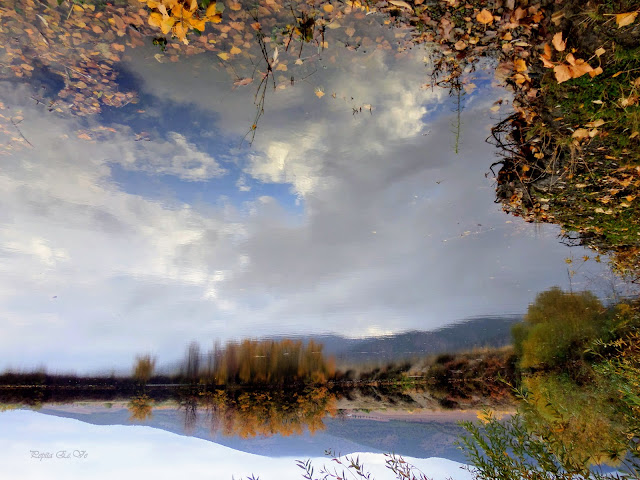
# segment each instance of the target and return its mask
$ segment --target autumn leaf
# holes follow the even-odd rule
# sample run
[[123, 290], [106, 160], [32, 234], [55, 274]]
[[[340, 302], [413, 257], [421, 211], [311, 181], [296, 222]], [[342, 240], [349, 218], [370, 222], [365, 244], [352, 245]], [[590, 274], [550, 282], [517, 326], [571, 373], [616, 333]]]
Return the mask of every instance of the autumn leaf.
[[562, 64], [560, 65], [556, 65], [554, 68], [555, 77], [558, 83], [562, 83], [573, 78], [570, 70], [570, 66]]
[[318, 98], [322, 98], [325, 94], [323, 90], [319, 87], [315, 89], [315, 94]]
[[605, 53], [607, 51], [604, 48], [600, 47], [595, 51], [595, 55], [597, 55], [599, 57]]
[[566, 40], [562, 40], [562, 32], [559, 32], [555, 34], [553, 38], [552, 43], [554, 47], [557, 51], [564, 51], [566, 47]]
[[331, 13], [334, 9], [333, 5], [329, 4], [325, 4], [324, 6], [323, 4], [323, 10], [327, 13]]
[[540, 57], [543, 63], [544, 67], [549, 68], [554, 68], [555, 66], [555, 64], [547, 59], [547, 57], [543, 55], [540, 55]]
[[484, 24], [488, 24], [493, 22], [493, 16], [489, 10], [485, 9], [484, 9], [476, 15], [476, 20], [480, 23]]
[[467, 46], [466, 42], [463, 41], [465, 40], [459, 40], [459, 41], [455, 43], [454, 48], [459, 51], [463, 50], [468, 47]]
[[407, 9], [408, 10], [413, 11], [413, 9], [409, 4], [404, 1], [400, 0], [388, 0], [388, 4], [389, 3], [395, 6]]
[[587, 73], [593, 71], [593, 68], [587, 63], [580, 59], [575, 61], [575, 64], [570, 67], [572, 78], [578, 78]]
[[636, 12], [632, 12], [617, 14], [616, 17], [616, 21], [618, 28], [621, 28], [628, 25], [632, 24], [635, 20], [638, 14], [638, 11], [634, 11]]
[[577, 129], [573, 132], [572, 137], [573, 138], [580, 140], [589, 137], [589, 130], [588, 130], [584, 128], [581, 128]]
[[525, 60], [521, 59], [517, 59], [514, 61], [514, 65], [515, 67], [517, 72], [524, 72], [527, 70], [527, 66]]
[[217, 55], [223, 60], [229, 60], [230, 57], [228, 53], [224, 52], [221, 52]]
[[233, 2], [229, 4], [229, 7], [231, 10], [238, 11], [242, 9], [242, 5], [240, 3], [236, 2]]
[[594, 121], [586, 123], [585, 126], [592, 128], [596, 128], [601, 126], [605, 124], [605, 121], [601, 119], [599, 119]]
[[235, 46], [233, 46], [230, 51], [231, 54], [234, 55], [241, 53], [241, 49]]
[[240, 78], [235, 81], [234, 81], [233, 85], [237, 87], [238, 86], [244, 86], [249, 84], [253, 82], [253, 78], [249, 77], [245, 77], [247, 78]]
[[599, 66], [589, 72], [590, 77], [592, 78], [598, 75], [603, 73], [603, 71], [602, 67]]

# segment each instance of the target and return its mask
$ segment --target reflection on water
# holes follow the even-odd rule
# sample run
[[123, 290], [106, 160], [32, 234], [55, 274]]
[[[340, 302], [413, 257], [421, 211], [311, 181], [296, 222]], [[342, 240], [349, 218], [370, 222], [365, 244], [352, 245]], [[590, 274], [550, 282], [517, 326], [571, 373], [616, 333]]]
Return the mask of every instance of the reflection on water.
[[[583, 475], [590, 464], [636, 465], [638, 437], [638, 306], [628, 280], [637, 280], [635, 133], [624, 131], [623, 151], [607, 150], [615, 136], [597, 129], [620, 121], [575, 118], [575, 105], [563, 105], [575, 92], [556, 93], [538, 81], [538, 45], [548, 62], [572, 61], [601, 76], [583, 60], [568, 56], [559, 36], [543, 50], [544, 33], [569, 15], [552, 13], [554, 6], [504, 0], [491, 5], [457, 2], [312, 2], [268, 0], [247, 6], [235, 1], [95, 1], [19, 0], [0, 4], [0, 176], [0, 315], [2, 319], [0, 395], [3, 409], [57, 409], [52, 403], [95, 401], [116, 405], [122, 420], [195, 435], [206, 427], [208, 437], [302, 439], [330, 428], [357, 431], [354, 421], [406, 420], [413, 410], [497, 408], [519, 413], [501, 425], [485, 414], [485, 433], [466, 427], [481, 448], [494, 448], [477, 435], [525, 438], [539, 450], [522, 451], [523, 457]], [[389, 426], [372, 429], [379, 450], [398, 445]], [[540, 112], [541, 92], [556, 98], [569, 113]], [[530, 225], [504, 215], [494, 198], [510, 213], [557, 226]], [[560, 119], [572, 128], [565, 140], [551, 133]], [[561, 244], [556, 238], [594, 248], [596, 254]], [[633, 65], [605, 74], [612, 79], [638, 69]], [[604, 102], [579, 99], [583, 112]], [[416, 442], [435, 443], [439, 431], [427, 440], [411, 429]], [[492, 133], [503, 159], [484, 141]], [[625, 163], [587, 162], [577, 154]], [[183, 359], [175, 349], [195, 338]], [[638, 99], [628, 94], [623, 108], [633, 108]], [[605, 253], [612, 253], [613, 271], [606, 265]], [[65, 369], [83, 374], [48, 373]]]

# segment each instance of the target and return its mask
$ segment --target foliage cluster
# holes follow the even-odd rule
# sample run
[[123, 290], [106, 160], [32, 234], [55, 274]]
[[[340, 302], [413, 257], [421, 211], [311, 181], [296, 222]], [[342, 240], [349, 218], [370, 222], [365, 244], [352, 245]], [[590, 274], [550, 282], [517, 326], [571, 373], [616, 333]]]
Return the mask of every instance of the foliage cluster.
[[222, 385], [245, 384], [268, 384], [323, 383], [334, 376], [335, 370], [333, 359], [326, 359], [323, 354], [323, 345], [313, 341], [304, 344], [301, 340], [252, 340], [246, 339], [239, 343], [229, 342], [223, 346], [217, 344], [206, 356], [202, 357], [196, 344], [190, 346], [182, 369], [184, 377], [191, 381], [198, 381], [205, 384]]
[[636, 446], [638, 429], [637, 404], [639, 397], [637, 370], [640, 360], [637, 331], [640, 322], [639, 305], [623, 303], [607, 310], [591, 293], [567, 293], [555, 288], [539, 295], [522, 323], [513, 327], [521, 379], [522, 413], [526, 426], [543, 440], [563, 464], [575, 469], [586, 468], [590, 465], [606, 463], [617, 465], [630, 453], [637, 456]]
[[306, 430], [311, 433], [324, 429], [323, 417], [336, 415], [335, 397], [325, 386], [296, 389], [271, 389], [267, 390], [251, 389], [202, 390], [197, 393], [193, 392], [181, 398], [180, 403], [185, 413], [185, 426], [188, 431], [195, 426], [197, 409], [202, 409], [212, 434], [218, 432], [226, 436], [238, 436], [242, 438], [278, 435], [283, 436], [300, 435]]

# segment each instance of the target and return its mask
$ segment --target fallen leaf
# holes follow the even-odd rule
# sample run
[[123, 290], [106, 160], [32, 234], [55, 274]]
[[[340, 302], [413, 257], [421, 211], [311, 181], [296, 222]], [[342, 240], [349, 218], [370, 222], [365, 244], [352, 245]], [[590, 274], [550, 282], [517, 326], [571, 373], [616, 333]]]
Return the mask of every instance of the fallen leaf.
[[409, 4], [404, 1], [400, 0], [388, 0], [388, 3], [392, 4], [392, 5], [407, 9], [411, 11], [413, 11], [413, 9]]
[[554, 67], [554, 71], [556, 79], [558, 83], [562, 83], [572, 78], [572, 75], [569, 66], [561, 64]]
[[616, 22], [619, 28], [629, 25], [634, 22], [638, 14], [638, 11], [634, 11], [636, 12], [632, 12], [617, 14], [616, 17]]
[[485, 9], [483, 9], [476, 17], [477, 21], [483, 24], [488, 24], [493, 22], [493, 16], [489, 10]]
[[640, 134], [640, 132], [636, 131], [635, 131], [630, 135], [629, 139], [632, 139], [638, 137]]
[[586, 124], [584, 125], [591, 128], [596, 128], [601, 126], [605, 124], [605, 121], [601, 119], [600, 119], [593, 121]]
[[236, 2], [231, 2], [233, 3], [230, 3], [229, 7], [231, 10], [238, 11], [242, 9], [242, 5], [240, 3]]
[[606, 51], [603, 47], [599, 48], [595, 51], [595, 54], [599, 57], [605, 53]]
[[221, 52], [217, 55], [223, 60], [229, 60], [229, 54], [225, 52]]
[[234, 55], [241, 53], [241, 49], [240, 49], [235, 46], [233, 46], [230, 51], [231, 54]]
[[331, 13], [334, 9], [333, 5], [329, 4], [325, 4], [323, 7], [323, 10], [327, 13]]
[[[599, 66], [589, 72], [590, 77], [592, 78], [598, 75], [603, 73], [603, 71], [602, 67]], [[596, 101], [592, 102], [594, 103], [598, 102]], [[601, 101], [600, 103], [602, 103]]]
[[301, 65], [303, 64], [303, 60], [300, 58], [298, 58], [295, 62], [296, 65]]
[[572, 78], [578, 78], [587, 73], [591, 72], [593, 69], [587, 62], [580, 63], [576, 60], [576, 64], [570, 67]]
[[459, 51], [463, 50], [468, 47], [467, 46], [466, 42], [463, 40], [459, 40], [459, 41], [455, 43], [454, 48]]
[[540, 55], [540, 59], [542, 60], [544, 67], [549, 68], [554, 68], [555, 66], [555, 64], [548, 59], [545, 55]]
[[572, 137], [578, 139], [578, 140], [589, 137], [589, 130], [588, 130], [584, 128], [579, 128], [573, 132]]
[[527, 66], [525, 60], [521, 59], [516, 59], [514, 62], [515, 67], [517, 72], [524, 72], [527, 70]]
[[552, 43], [554, 47], [557, 51], [564, 51], [566, 47], [566, 40], [562, 40], [562, 32], [559, 32], [555, 34], [553, 38]]
[[322, 98], [325, 94], [323, 90], [319, 88], [316, 88], [315, 90], [315, 94], [318, 98]]

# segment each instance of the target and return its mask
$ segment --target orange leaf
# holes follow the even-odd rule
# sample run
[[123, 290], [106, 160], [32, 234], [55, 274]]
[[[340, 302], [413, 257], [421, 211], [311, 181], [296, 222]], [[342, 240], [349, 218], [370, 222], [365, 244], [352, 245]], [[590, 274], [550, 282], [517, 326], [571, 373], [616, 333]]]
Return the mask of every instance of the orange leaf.
[[581, 63], [577, 63], [573, 66], [570, 67], [572, 78], [578, 78], [587, 73], [588, 73], [594, 69], [587, 63], [585, 62]]
[[517, 72], [524, 72], [527, 70], [527, 66], [525, 60], [521, 59], [516, 59], [514, 62], [515, 67]]
[[559, 32], [554, 35], [552, 42], [553, 45], [557, 51], [564, 51], [566, 47], [566, 40], [562, 40], [562, 32]]
[[617, 14], [616, 17], [616, 22], [619, 28], [629, 25], [634, 22], [638, 14], [638, 11], [634, 11], [636, 12], [632, 12]]
[[555, 64], [547, 59], [548, 58], [543, 55], [540, 55], [540, 57], [543, 62], [544, 67], [549, 68], [554, 68]]
[[483, 9], [476, 17], [477, 21], [483, 24], [488, 24], [493, 22], [493, 16], [489, 10], [485, 9]]
[[567, 65], [561, 64], [554, 67], [554, 71], [557, 82], [561, 83], [568, 80], [572, 78], [570, 67]]
[[598, 75], [603, 73], [603, 69], [599, 66], [589, 72], [590, 77], [592, 78]]

